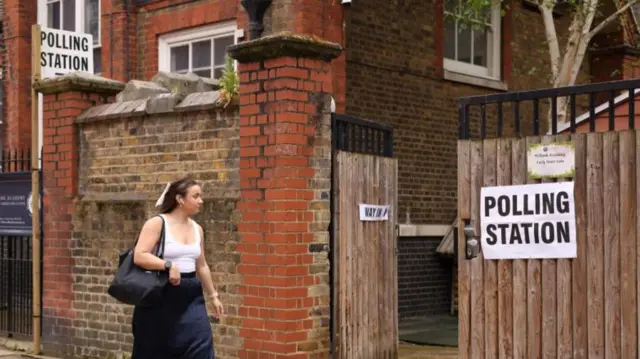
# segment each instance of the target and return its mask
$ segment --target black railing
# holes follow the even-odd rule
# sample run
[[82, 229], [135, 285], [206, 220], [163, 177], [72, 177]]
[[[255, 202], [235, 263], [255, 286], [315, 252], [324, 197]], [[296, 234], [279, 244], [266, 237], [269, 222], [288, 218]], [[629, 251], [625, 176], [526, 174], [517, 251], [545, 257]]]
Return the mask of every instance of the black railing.
[[[577, 126], [587, 122], [589, 132], [596, 132], [596, 117], [606, 109], [608, 118], [608, 128], [611, 132], [616, 129], [616, 119], [615, 108], [618, 102], [626, 100], [629, 94], [633, 94], [631, 98], [635, 99], [635, 94], [640, 93], [640, 79], [633, 79], [545, 89], [462, 97], [458, 100], [459, 120], [459, 139], [472, 139], [472, 124], [482, 139], [490, 137], [488, 126], [494, 127], [496, 137], [505, 137], [505, 127], [509, 127], [511, 135], [518, 137], [529, 134], [534, 135], [540, 135], [546, 124], [548, 133], [555, 134], [568, 130], [571, 134], [576, 132]], [[628, 101], [628, 129], [635, 129], [635, 101]], [[559, 132], [559, 111], [566, 114], [566, 124]], [[531, 118], [530, 123], [523, 123], [523, 106], [531, 107], [531, 111], [524, 118]], [[558, 110], [558, 100], [566, 102], [566, 111]], [[542, 105], [550, 106], [546, 112], [541, 109]], [[513, 116], [505, 116], [507, 107]], [[477, 119], [477, 122], [472, 121], [472, 117]], [[492, 112], [491, 120], [488, 112]], [[580, 123], [576, 123], [579, 117]]]
[[[32, 242], [32, 236], [26, 235], [0, 234], [0, 336], [29, 339], [33, 331], [32, 319], [33, 311]], [[31, 150], [11, 150], [0, 150], [0, 187], [4, 180], [13, 181], [17, 176], [30, 178], [31, 167]], [[40, 220], [42, 225], [42, 212], [40, 212]]]
[[334, 114], [332, 118], [333, 148], [338, 150], [389, 157], [393, 157], [393, 129], [391, 126], [345, 115], [340, 115]]
[[0, 173], [31, 172], [31, 164], [32, 162], [30, 149], [0, 149]]

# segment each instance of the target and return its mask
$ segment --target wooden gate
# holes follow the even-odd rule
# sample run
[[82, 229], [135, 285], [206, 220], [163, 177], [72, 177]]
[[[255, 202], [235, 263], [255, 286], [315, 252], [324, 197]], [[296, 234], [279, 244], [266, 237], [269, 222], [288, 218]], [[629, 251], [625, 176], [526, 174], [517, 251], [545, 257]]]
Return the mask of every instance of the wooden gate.
[[[376, 124], [341, 116], [334, 119], [334, 140], [332, 192], [332, 224], [333, 228], [332, 253], [333, 305], [332, 322], [334, 345], [334, 359], [397, 359], [397, 273], [396, 269], [397, 171], [397, 160], [391, 157], [390, 144], [392, 140], [390, 128]], [[360, 204], [389, 206], [388, 219], [364, 222], [360, 218]]]
[[482, 255], [471, 260], [465, 260], [465, 240], [462, 220], [471, 219], [477, 235], [480, 233], [479, 212], [480, 189], [484, 186], [535, 183], [527, 178], [527, 144], [552, 141], [554, 137], [503, 138], [480, 141], [461, 140], [458, 144], [459, 222], [459, 351], [461, 359], [530, 358], [638, 358], [638, 312], [637, 303], [640, 278], [637, 274], [637, 263], [640, 254], [637, 242], [640, 223], [637, 203], [640, 175], [637, 160], [640, 156], [640, 135], [634, 131], [560, 135], [555, 139], [572, 140], [575, 145], [575, 179], [575, 195], [578, 255], [576, 259], [547, 260], [483, 260]]

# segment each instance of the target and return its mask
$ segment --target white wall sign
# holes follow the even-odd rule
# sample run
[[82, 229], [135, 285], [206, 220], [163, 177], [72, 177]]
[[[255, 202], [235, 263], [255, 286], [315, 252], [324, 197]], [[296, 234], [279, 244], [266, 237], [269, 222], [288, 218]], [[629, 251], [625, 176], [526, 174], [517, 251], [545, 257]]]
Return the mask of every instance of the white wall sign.
[[77, 71], [93, 74], [94, 69], [93, 62], [93, 39], [91, 34], [53, 29], [42, 27], [40, 35], [41, 50], [40, 54], [41, 74], [42, 78], [49, 78]]
[[386, 205], [380, 205], [360, 204], [359, 207], [360, 216], [360, 220], [365, 221], [384, 221], [388, 220], [390, 206]]
[[573, 177], [575, 172], [575, 155], [573, 142], [559, 142], [548, 144], [534, 144], [529, 146], [528, 151], [527, 165], [529, 178], [535, 179], [548, 178], [566, 178]]
[[552, 183], [489, 187], [482, 188], [480, 208], [481, 226], [481, 248], [485, 259], [573, 258], [577, 256], [574, 191], [574, 182], [556, 182]]

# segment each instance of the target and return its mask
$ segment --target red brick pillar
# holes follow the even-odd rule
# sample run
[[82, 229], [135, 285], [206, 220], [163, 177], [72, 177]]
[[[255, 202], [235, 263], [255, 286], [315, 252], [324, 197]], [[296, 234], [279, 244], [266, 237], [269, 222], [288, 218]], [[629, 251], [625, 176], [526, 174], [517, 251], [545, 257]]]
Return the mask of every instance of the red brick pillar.
[[5, 95], [4, 126], [3, 142], [5, 147], [14, 148], [30, 148], [31, 141], [31, 26], [37, 22], [37, 9], [36, 0], [4, 0], [4, 15], [2, 23], [4, 34], [5, 49], [3, 55], [3, 82]]
[[135, 1], [113, 0], [111, 1], [101, 1], [101, 35], [102, 57], [102, 76], [116, 80], [126, 82], [130, 80], [135, 72], [137, 64], [136, 39], [136, 20]]
[[72, 216], [75, 211], [75, 200], [77, 192], [78, 165], [78, 142], [75, 121], [78, 115], [90, 107], [113, 101], [115, 94], [124, 88], [124, 84], [110, 80], [86, 79], [77, 75], [68, 75], [60, 78], [43, 80], [35, 86], [44, 95], [43, 114], [43, 160], [42, 165], [43, 193], [43, 284], [42, 340], [46, 352], [68, 355], [72, 354], [70, 345], [73, 340], [74, 300], [73, 284], [72, 235], [73, 231]]
[[329, 318], [329, 265], [326, 251], [328, 244], [328, 212], [330, 148], [330, 123], [331, 61], [342, 52], [339, 45], [314, 38], [275, 35], [233, 46], [229, 49], [231, 56], [239, 60], [240, 92], [240, 166], [241, 198], [238, 207], [241, 217], [238, 227], [241, 239], [237, 249], [240, 255], [239, 272], [244, 279], [238, 291], [243, 299], [238, 312], [241, 322], [239, 334], [243, 341], [239, 358], [328, 358], [330, 349]]

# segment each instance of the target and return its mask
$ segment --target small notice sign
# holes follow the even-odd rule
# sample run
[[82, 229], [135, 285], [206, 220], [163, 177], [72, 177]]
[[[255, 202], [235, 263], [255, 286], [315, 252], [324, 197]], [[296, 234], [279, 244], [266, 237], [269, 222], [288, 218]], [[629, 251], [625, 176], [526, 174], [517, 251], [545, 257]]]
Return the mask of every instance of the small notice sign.
[[574, 182], [556, 182], [552, 183], [507, 186], [485, 187], [481, 189], [480, 215], [481, 219], [481, 247], [485, 259], [520, 259], [543, 258], [547, 259], [566, 258], [575, 258], [577, 254], [577, 244], [575, 218]]
[[360, 218], [361, 221], [387, 221], [389, 213], [390, 206], [386, 205], [379, 205], [363, 204], [359, 204]]
[[53, 29], [42, 27], [40, 34], [40, 52], [39, 56], [42, 74], [42, 78], [50, 78], [72, 72], [83, 72], [93, 74], [93, 38], [91, 34]]
[[529, 146], [528, 151], [527, 165], [529, 178], [533, 179], [554, 178], [572, 178], [575, 173], [575, 155], [573, 142], [557, 142], [559, 143], [541, 144], [534, 144]]
[[9, 173], [0, 176], [0, 235], [31, 235], [32, 231], [32, 220], [31, 191], [31, 173]]

